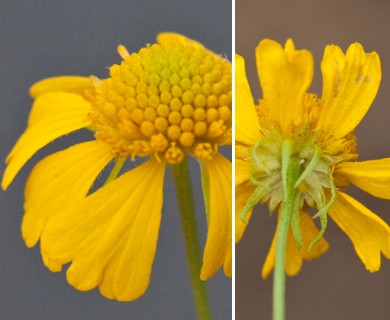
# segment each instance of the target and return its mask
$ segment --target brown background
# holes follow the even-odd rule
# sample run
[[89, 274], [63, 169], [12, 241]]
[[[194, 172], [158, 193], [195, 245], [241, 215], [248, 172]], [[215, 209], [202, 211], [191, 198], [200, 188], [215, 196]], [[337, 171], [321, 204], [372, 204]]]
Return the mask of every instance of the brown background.
[[[289, 37], [293, 38], [297, 48], [307, 48], [313, 53], [315, 61], [315, 78], [310, 91], [321, 94], [321, 82], [320, 63], [325, 45], [332, 43], [339, 45], [345, 51], [349, 44], [356, 41], [361, 42], [367, 52], [377, 51], [381, 57], [383, 77], [381, 87], [372, 108], [356, 130], [360, 160], [390, 157], [390, 1], [335, 0], [263, 1], [236, 0], [236, 52], [245, 56], [250, 83], [255, 99], [261, 98], [261, 93], [256, 72], [254, 50], [260, 40], [267, 37], [283, 43]], [[325, 319], [384, 320], [390, 319], [390, 261], [382, 257], [382, 267], [379, 272], [372, 274], [367, 271], [356, 255], [350, 241], [331, 220], [325, 235], [331, 247], [319, 260], [305, 262], [299, 275], [287, 280], [287, 319], [308, 319], [320, 320]], [[246, 233], [236, 249], [236, 320], [271, 319], [272, 277], [265, 281], [261, 279], [260, 272], [275, 229], [275, 216], [269, 217], [266, 207], [258, 207], [255, 211]], [[380, 200], [363, 193], [355, 188], [350, 188], [349, 192], [365, 205], [386, 221], [390, 223], [390, 201]]]

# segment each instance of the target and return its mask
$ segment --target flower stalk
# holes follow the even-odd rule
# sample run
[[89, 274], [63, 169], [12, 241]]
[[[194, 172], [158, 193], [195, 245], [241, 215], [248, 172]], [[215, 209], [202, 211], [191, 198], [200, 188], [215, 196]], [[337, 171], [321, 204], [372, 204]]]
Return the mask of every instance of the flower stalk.
[[285, 320], [285, 307], [286, 277], [285, 268], [287, 243], [287, 239], [292, 217], [297, 207], [296, 204], [296, 192], [297, 190], [295, 186], [300, 174], [300, 164], [299, 159], [291, 156], [292, 146], [292, 140], [287, 140], [283, 142], [282, 149], [282, 174], [283, 190], [284, 194], [281, 206], [279, 221], [277, 231], [274, 274], [273, 291], [273, 320]]
[[201, 253], [199, 245], [197, 223], [195, 217], [195, 206], [193, 198], [188, 161], [186, 156], [181, 163], [175, 165], [171, 165], [171, 170], [176, 192], [181, 221], [182, 229], [185, 245], [190, 278], [195, 306], [197, 315], [199, 320], [207, 320], [211, 319], [211, 314], [205, 282], [201, 281], [199, 275], [202, 266]]

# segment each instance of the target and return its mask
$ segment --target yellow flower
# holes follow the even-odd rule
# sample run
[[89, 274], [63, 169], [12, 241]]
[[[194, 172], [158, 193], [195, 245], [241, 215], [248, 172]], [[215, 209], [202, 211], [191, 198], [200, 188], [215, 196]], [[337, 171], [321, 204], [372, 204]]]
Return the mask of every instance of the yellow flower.
[[[20, 138], [8, 157], [2, 187], [6, 189], [20, 169], [38, 150], [57, 138], [83, 128], [94, 132], [95, 139], [76, 145], [47, 157], [37, 164], [29, 177], [25, 192], [25, 213], [22, 224], [22, 235], [28, 247], [33, 247], [40, 239], [43, 262], [51, 271], [58, 272], [64, 264], [71, 263], [67, 271], [67, 281], [78, 290], [90, 290], [98, 286], [102, 294], [111, 299], [126, 301], [137, 299], [147, 289], [156, 248], [163, 200], [163, 181], [166, 164], [179, 164], [187, 154], [196, 157], [208, 182], [204, 192], [208, 216], [208, 233], [200, 276], [203, 281], [210, 278], [224, 265], [225, 273], [231, 277], [231, 163], [218, 152], [218, 146], [231, 143], [231, 63], [204, 48], [201, 44], [177, 34], [166, 33], [158, 35], [158, 44], [148, 45], [137, 53], [129, 54], [122, 45], [117, 49], [123, 59], [122, 64], [110, 67], [110, 78], [100, 80], [95, 77], [57, 77], [40, 81], [31, 88], [31, 95], [35, 99], [25, 132]], [[125, 159], [133, 160], [137, 157], [148, 157], [145, 162], [89, 194], [91, 187], [98, 176], [111, 160], [116, 159], [115, 170], [119, 170]]]
[[[290, 276], [298, 273], [304, 259], [309, 260], [319, 256], [328, 249], [328, 244], [322, 236], [326, 228], [328, 214], [351, 240], [357, 254], [367, 269], [372, 272], [379, 270], [381, 261], [381, 253], [390, 259], [390, 228], [385, 222], [363, 205], [342, 191], [351, 182], [363, 190], [379, 198], [390, 199], [390, 158], [377, 160], [357, 162], [356, 139], [353, 131], [367, 112], [377, 93], [381, 78], [380, 57], [374, 52], [367, 54], [359, 43], [351, 44], [345, 55], [338, 46], [330, 45], [326, 47], [321, 66], [323, 78], [322, 98], [307, 92], [313, 76], [313, 61], [311, 53], [305, 50], [296, 50], [292, 40], [288, 40], [284, 48], [275, 41], [264, 39], [256, 49], [257, 69], [264, 97], [255, 106], [246, 77], [243, 57], [236, 56], [236, 235], [236, 243], [240, 240], [256, 203], [266, 203], [272, 212], [279, 209], [284, 192], [282, 154], [286, 141], [291, 145], [290, 156], [299, 163], [299, 177], [295, 185], [296, 195], [290, 230], [287, 241], [286, 271]], [[274, 267], [275, 237], [263, 268], [262, 277], [267, 277]], [[320, 218], [320, 232], [306, 209], [310, 207], [319, 211], [315, 216]]]

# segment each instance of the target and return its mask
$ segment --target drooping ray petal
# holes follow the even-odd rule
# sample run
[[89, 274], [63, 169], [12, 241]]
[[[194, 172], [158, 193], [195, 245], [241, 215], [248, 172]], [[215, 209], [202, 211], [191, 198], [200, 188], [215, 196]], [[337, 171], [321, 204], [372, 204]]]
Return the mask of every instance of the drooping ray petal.
[[[316, 237], [319, 231], [315, 225], [313, 219], [308, 213], [301, 211], [300, 220], [302, 235], [302, 247], [301, 251], [298, 251], [296, 245], [294, 237], [291, 228], [290, 228], [287, 240], [286, 267], [286, 273], [291, 276], [296, 275], [300, 270], [302, 266], [303, 260], [311, 260], [318, 257], [328, 250], [329, 245], [323, 236], [314, 247], [309, 252], [308, 249], [309, 245]], [[262, 277], [267, 278], [274, 268], [275, 259], [276, 237], [276, 231], [268, 254], [262, 270]]]
[[62, 264], [72, 262], [67, 274], [69, 283], [80, 290], [89, 290], [101, 284], [102, 293], [111, 298], [123, 301], [134, 300], [144, 293], [148, 286], [155, 252], [161, 216], [163, 179], [165, 168], [165, 164], [153, 159], [124, 174], [86, 198], [58, 213], [47, 223], [42, 233], [41, 241], [42, 249], [48, 258]]
[[381, 66], [379, 57], [376, 52], [366, 54], [360, 43], [355, 43], [349, 46], [345, 56], [339, 47], [332, 45], [326, 47], [321, 67], [323, 76], [323, 91], [321, 111], [318, 122], [318, 126], [330, 133], [335, 137], [342, 137], [354, 130], [365, 115], [372, 103], [378, 91], [381, 79]]
[[343, 176], [348, 180], [360, 188], [376, 197], [387, 199], [390, 199], [390, 158], [358, 162], [343, 162], [336, 166], [336, 174], [339, 174]]
[[77, 76], [58, 76], [60, 77], [55, 77], [44, 79], [35, 83], [30, 89], [30, 95], [35, 99], [44, 94], [51, 92], [65, 92], [78, 94], [82, 94], [85, 90], [92, 89], [93, 87], [91, 79], [87, 77]]
[[236, 141], [249, 145], [255, 144], [261, 137], [258, 120], [249, 84], [247, 80], [245, 68], [245, 62], [243, 58], [237, 54], [235, 55], [236, 93], [236, 110], [235, 114], [236, 126]]
[[[256, 188], [252, 186], [247, 183], [243, 183], [236, 186], [235, 193], [235, 242], [238, 243], [241, 239], [246, 229], [247, 223], [242, 222], [241, 213], [242, 209], [245, 204], [249, 199], [252, 194]], [[246, 216], [246, 220], [248, 224], [252, 214], [252, 210], [251, 209]]]
[[[158, 236], [158, 232], [161, 220], [162, 192], [164, 172], [160, 167], [158, 177], [157, 173], [153, 178], [157, 180], [150, 185], [151, 190], [147, 196], [156, 195], [152, 203], [148, 200], [144, 201], [143, 205], [140, 210], [143, 214], [137, 215], [126, 243], [122, 254], [118, 262], [117, 269], [115, 273], [114, 280], [115, 285], [113, 291], [116, 295], [117, 299], [126, 301], [135, 299], [144, 293], [149, 283], [152, 265], [154, 258]], [[129, 267], [135, 270], [129, 276], [127, 271]], [[144, 213], [149, 213], [150, 216], [146, 218]], [[130, 277], [130, 281], [125, 281]]]
[[32, 171], [27, 182], [25, 192], [25, 203], [24, 205], [25, 213], [22, 224], [22, 234], [27, 246], [31, 247], [35, 245], [39, 239], [43, 227], [50, 218], [65, 207], [84, 198], [88, 192], [95, 179], [113, 157], [111, 152], [112, 148], [106, 144], [95, 140], [90, 142], [81, 143], [47, 157], [36, 165]]
[[7, 165], [2, 182], [2, 188], [6, 189], [24, 164], [40, 149], [57, 138], [79, 129], [83, 128], [89, 125], [90, 121], [87, 116], [91, 109], [90, 104], [84, 100], [81, 96], [70, 93], [48, 93], [41, 96], [34, 102], [28, 123], [28, 127], [22, 136], [21, 136], [11, 152], [6, 159]]
[[231, 162], [225, 158], [220, 154], [216, 154], [212, 160], [204, 163], [208, 173], [209, 178], [210, 206], [209, 215], [208, 234], [204, 251], [203, 262], [200, 278], [206, 280], [213, 276], [225, 262], [231, 250], [231, 234], [232, 180], [231, 182], [232, 169]]
[[389, 225], [360, 203], [353, 198], [342, 192], [337, 192], [337, 200], [329, 211], [329, 214], [332, 218], [343, 231], [349, 237], [353, 244], [356, 252], [359, 257], [364, 264], [367, 270], [374, 272], [379, 270], [381, 262], [381, 252], [390, 259], [390, 230]]
[[256, 59], [259, 78], [263, 93], [263, 97], [268, 108], [269, 121], [274, 121], [279, 124], [283, 132], [288, 132], [288, 128], [292, 125], [300, 125], [304, 118], [304, 101], [307, 90], [311, 83], [313, 75], [313, 59], [311, 53], [306, 50], [296, 50], [291, 39], [286, 42], [285, 50], [279, 43], [272, 40], [266, 39], [260, 42], [256, 49]]

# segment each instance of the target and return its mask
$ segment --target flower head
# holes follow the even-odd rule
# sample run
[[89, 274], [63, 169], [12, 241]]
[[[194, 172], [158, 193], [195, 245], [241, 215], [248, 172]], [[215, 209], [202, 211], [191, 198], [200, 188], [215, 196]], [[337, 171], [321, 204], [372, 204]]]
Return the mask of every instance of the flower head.
[[[67, 281], [79, 290], [89, 290], [98, 286], [102, 294], [109, 298], [125, 301], [137, 299], [147, 289], [156, 248], [163, 200], [163, 181], [166, 164], [178, 164], [188, 155], [194, 156], [200, 163], [208, 184], [204, 191], [208, 216], [208, 233], [200, 278], [205, 280], [211, 277], [224, 265], [226, 274], [231, 275], [230, 177], [231, 163], [218, 152], [219, 145], [231, 144], [231, 63], [206, 49], [200, 44], [181, 35], [167, 33], [158, 35], [158, 44], [148, 45], [137, 53], [130, 54], [122, 45], [117, 49], [123, 60], [120, 65], [112, 65], [108, 79], [76, 77], [57, 77], [40, 81], [31, 88], [31, 94], [35, 99], [26, 130], [8, 156], [2, 186], [6, 189], [22, 166], [40, 149], [60, 136], [84, 128], [94, 133], [94, 139], [76, 145], [45, 158], [34, 167], [26, 186], [22, 233], [27, 246], [32, 247], [40, 240], [43, 262], [52, 271], [60, 271], [63, 264], [72, 263], [67, 271]], [[116, 163], [107, 184], [91, 194], [90, 189], [100, 173], [113, 159]], [[147, 158], [144, 163], [116, 178], [125, 160], [134, 160], [138, 157]], [[226, 200], [222, 206], [219, 202], [221, 197]]]
[[[357, 201], [342, 191], [351, 182], [368, 193], [381, 198], [390, 199], [390, 159], [356, 162], [358, 156], [354, 131], [368, 110], [377, 93], [381, 78], [380, 59], [375, 52], [367, 54], [359, 43], [351, 44], [345, 55], [338, 46], [332, 45], [326, 47], [321, 66], [323, 81], [322, 98], [308, 92], [313, 74], [313, 61], [310, 51], [296, 50], [291, 39], [287, 41], [284, 48], [276, 42], [267, 39], [262, 41], [256, 49], [256, 60], [263, 97], [255, 106], [246, 77], [243, 57], [236, 55], [236, 232], [236, 243], [241, 239], [256, 203], [266, 203], [271, 211], [279, 210], [285, 191], [285, 171], [283, 159], [287, 156], [298, 163], [299, 170], [295, 187], [296, 191], [290, 231], [287, 242], [286, 272], [291, 275], [298, 273], [304, 260], [317, 257], [327, 250], [328, 244], [323, 237], [329, 215], [350, 238], [358, 255], [369, 271], [377, 271], [380, 267], [380, 253], [390, 258], [390, 228], [385, 222]], [[275, 237], [263, 268], [263, 277], [268, 276], [274, 265]], [[308, 207], [319, 211], [313, 216], [320, 219], [320, 231], [307, 212]]]

